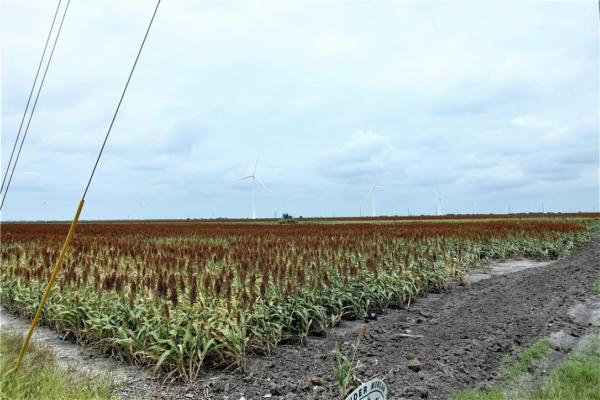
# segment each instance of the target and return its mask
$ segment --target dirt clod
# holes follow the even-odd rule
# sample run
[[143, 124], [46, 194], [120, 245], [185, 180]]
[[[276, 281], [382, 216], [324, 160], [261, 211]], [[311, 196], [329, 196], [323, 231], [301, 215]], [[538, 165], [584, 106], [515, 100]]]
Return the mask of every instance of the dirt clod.
[[413, 371], [417, 372], [421, 370], [421, 363], [419, 359], [415, 358], [413, 358], [408, 364], [408, 368]]
[[317, 386], [323, 386], [327, 384], [327, 381], [323, 378], [316, 376], [310, 376], [312, 377], [308, 378], [308, 382], [310, 385]]

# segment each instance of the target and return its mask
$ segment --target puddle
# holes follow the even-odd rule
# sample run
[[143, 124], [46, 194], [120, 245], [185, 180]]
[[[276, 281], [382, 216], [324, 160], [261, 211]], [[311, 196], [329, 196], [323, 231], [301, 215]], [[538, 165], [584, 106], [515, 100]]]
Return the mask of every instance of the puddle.
[[470, 277], [469, 275], [468, 283], [473, 283], [499, 275], [503, 275], [521, 271], [527, 269], [543, 267], [550, 265], [556, 262], [556, 260], [548, 261], [538, 261], [527, 259], [509, 259], [503, 262], [493, 261], [490, 262], [491, 269], [482, 270], [478, 269], [472, 270]]

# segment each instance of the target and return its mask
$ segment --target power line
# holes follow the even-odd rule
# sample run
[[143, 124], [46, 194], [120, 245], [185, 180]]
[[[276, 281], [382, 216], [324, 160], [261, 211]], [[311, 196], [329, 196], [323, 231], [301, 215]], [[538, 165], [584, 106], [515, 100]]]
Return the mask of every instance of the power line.
[[0, 210], [1, 210], [5, 201], [11, 181], [19, 159], [23, 145], [29, 129], [37, 104], [41, 91], [43, 85], [51, 62], [62, 28], [70, 3], [70, 0], [68, 0], [57, 33], [51, 52], [49, 56], [48, 62], [45, 68], [39, 88], [30, 114], [15, 160], [15, 162], [12, 168], [8, 182], [6, 186], [2, 200], [0, 204]]
[[158, 0], [153, 14], [150, 21], [144, 37], [136, 57], [128, 78], [122, 93], [116, 109], [103, 142], [102, 146], [99, 153], [88, 181], [81, 200], [84, 200], [99, 162], [104, 149], [108, 138], [114, 123], [127, 89], [136, 66], [145, 43], [159, 6], [161, 1], [162, 0]]
[[139, 50], [116, 109], [94, 166], [81, 200], [80, 201], [75, 215], [51, 276], [39, 304], [30, 328], [21, 348], [15, 367], [11, 370], [12, 374], [18, 370], [23, 356], [41, 313], [45, 303], [50, 293], [53, 284], [60, 269], [65, 254], [73, 235], [84, 204], [84, 199], [101, 156], [110, 133], [131, 78], [148, 35], [151, 26], [161, 1], [162, 0], [158, 0], [157, 4], [145, 34]]
[[0, 187], [0, 194], [5, 186], [6, 180], [12, 161], [14, 154], [21, 132], [23, 125], [37, 81], [42, 64], [44, 58], [46, 53], [47, 48], [54, 26], [62, 0], [59, 0], [53, 17], [52, 22], [43, 50], [31, 89], [18, 131], [18, 133], [15, 139], [14, 143], [7, 168]]

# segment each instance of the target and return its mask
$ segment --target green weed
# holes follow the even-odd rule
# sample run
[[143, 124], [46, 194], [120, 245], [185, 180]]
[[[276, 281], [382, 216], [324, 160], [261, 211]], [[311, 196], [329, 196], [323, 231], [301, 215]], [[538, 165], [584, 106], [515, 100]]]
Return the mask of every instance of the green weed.
[[356, 370], [361, 367], [360, 360], [355, 363], [355, 358], [359, 344], [366, 330], [366, 325], [362, 325], [355, 343], [351, 345], [352, 349], [352, 354], [350, 358], [341, 352], [339, 345], [336, 341], [335, 348], [329, 353], [335, 355], [336, 359], [336, 363], [333, 368], [334, 375], [338, 384], [339, 393], [341, 398], [345, 398], [344, 397], [352, 386], [354, 380], [353, 373]]

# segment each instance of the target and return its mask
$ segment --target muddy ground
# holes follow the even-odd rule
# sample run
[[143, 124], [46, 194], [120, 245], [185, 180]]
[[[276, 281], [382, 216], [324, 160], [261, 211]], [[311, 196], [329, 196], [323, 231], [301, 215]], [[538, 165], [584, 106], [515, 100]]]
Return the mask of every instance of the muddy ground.
[[[467, 285], [454, 287], [451, 293], [429, 295], [419, 299], [406, 310], [392, 310], [367, 324], [367, 332], [359, 347], [357, 358], [365, 366], [358, 371], [357, 377], [364, 381], [377, 377], [384, 379], [388, 386], [388, 399], [443, 399], [459, 390], [478, 384], [493, 384], [502, 357], [534, 342], [539, 337], [552, 336], [556, 351], [566, 353], [577, 339], [595, 326], [600, 326], [600, 297], [593, 293], [594, 280], [600, 273], [600, 237], [565, 258], [549, 263], [535, 263], [524, 260], [501, 265], [491, 273], [475, 273]], [[210, 399], [335, 399], [338, 393], [332, 370], [335, 357], [329, 354], [336, 342], [353, 341], [363, 321], [345, 321], [326, 338], [310, 337], [306, 345], [280, 345], [272, 357], [252, 357], [248, 362], [248, 372], [211, 371], [194, 383], [163, 385], [151, 380], [138, 370], [117, 369], [125, 383], [116, 389], [119, 398]], [[408, 363], [415, 358], [420, 361], [420, 368], [408, 369]]]

